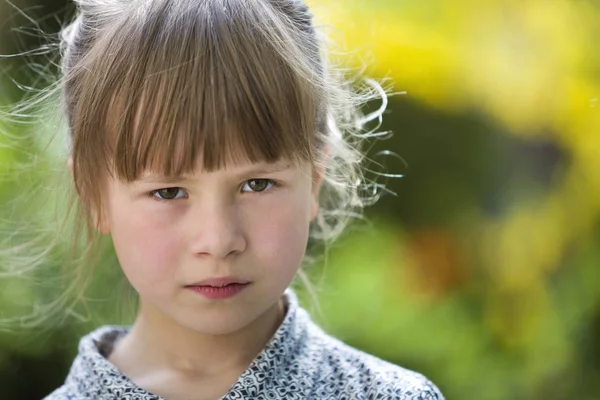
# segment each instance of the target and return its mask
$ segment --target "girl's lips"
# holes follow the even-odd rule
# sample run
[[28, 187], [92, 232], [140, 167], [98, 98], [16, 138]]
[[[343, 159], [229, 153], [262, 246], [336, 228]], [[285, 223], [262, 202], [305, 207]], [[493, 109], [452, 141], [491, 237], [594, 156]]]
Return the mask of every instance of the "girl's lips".
[[193, 290], [193, 291], [202, 295], [206, 298], [211, 299], [224, 299], [232, 297], [244, 290], [244, 289], [250, 285], [250, 283], [230, 283], [230, 284], [218, 286], [206, 285], [194, 285], [186, 286], [186, 288]]
[[233, 284], [238, 284], [242, 285], [250, 283], [250, 281], [246, 279], [241, 278], [234, 276], [227, 276], [225, 277], [211, 278], [186, 286], [189, 287], [207, 286], [218, 287], [222, 287]]

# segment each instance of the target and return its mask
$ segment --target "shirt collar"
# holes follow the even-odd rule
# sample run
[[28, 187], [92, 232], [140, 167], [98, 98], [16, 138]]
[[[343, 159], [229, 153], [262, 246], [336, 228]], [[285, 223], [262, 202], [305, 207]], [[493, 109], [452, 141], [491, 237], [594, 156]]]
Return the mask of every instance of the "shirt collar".
[[[111, 398], [118, 396], [126, 391], [132, 391], [139, 394], [146, 394], [148, 399], [155, 399], [160, 400], [161, 398], [145, 392], [130, 380], [104, 357], [107, 352], [118, 338], [128, 332], [129, 328], [121, 326], [104, 326], [83, 337], [79, 344], [79, 352], [67, 379], [67, 383], [75, 383], [79, 390], [96, 395], [102, 394]], [[293, 290], [288, 288], [283, 295], [287, 310], [283, 321], [265, 347], [255, 358], [250, 365], [232, 387], [232, 391], [243, 389], [246, 391], [254, 389], [249, 384], [264, 385], [279, 379], [281, 374], [285, 373], [287, 365], [293, 362], [305, 342], [309, 317], [305, 310], [299, 307], [297, 297]]]

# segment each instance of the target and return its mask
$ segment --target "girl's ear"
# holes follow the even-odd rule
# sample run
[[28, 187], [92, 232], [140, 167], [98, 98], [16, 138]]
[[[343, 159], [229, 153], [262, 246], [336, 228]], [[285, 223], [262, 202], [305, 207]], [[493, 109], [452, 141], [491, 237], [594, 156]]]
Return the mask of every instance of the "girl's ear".
[[[96, 222], [96, 224], [98, 231], [102, 234], [106, 235], [110, 233], [110, 225], [109, 227], [108, 221], [106, 217], [105, 212], [99, 212], [101, 213], [94, 213], [94, 222]], [[100, 217], [99, 220], [96, 220], [99, 214]]]
[[319, 209], [319, 195], [321, 186], [322, 186], [325, 174], [326, 164], [328, 160], [329, 156], [329, 146], [324, 149], [322, 160], [313, 168], [313, 178], [312, 191], [311, 206], [310, 221], [313, 221], [316, 217], [318, 213]]
[[[107, 219], [104, 212], [100, 212], [96, 211], [92, 211], [92, 220], [94, 224], [98, 230], [101, 234], [110, 234], [110, 229], [108, 222], [107, 224]], [[73, 168], [73, 160], [70, 156], [67, 161], [67, 165], [70, 171], [72, 179], [74, 179]]]
[[67, 161], [67, 165], [71, 174], [72, 179], [73, 177], [73, 158], [70, 156], [69, 156]]
[[315, 171], [313, 175], [313, 180], [311, 200], [310, 221], [313, 221], [316, 217], [318, 213], [319, 209], [319, 193], [321, 185], [323, 180], [323, 176], [322, 172]]

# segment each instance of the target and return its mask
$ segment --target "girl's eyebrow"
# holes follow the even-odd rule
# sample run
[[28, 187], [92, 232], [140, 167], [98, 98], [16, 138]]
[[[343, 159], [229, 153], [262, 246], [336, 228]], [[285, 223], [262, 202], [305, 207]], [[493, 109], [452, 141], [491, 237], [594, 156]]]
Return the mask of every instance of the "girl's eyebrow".
[[178, 176], [176, 175], [170, 176], [158, 174], [149, 174], [139, 178], [134, 181], [134, 184], [153, 183], [169, 183], [186, 182], [191, 181], [191, 178], [184, 176]]
[[293, 165], [285, 163], [274, 163], [272, 164], [265, 164], [256, 166], [243, 171], [239, 174], [240, 176], [253, 175], [258, 175], [263, 174], [280, 172], [285, 171], [291, 168]]
[[[249, 169], [239, 169], [239, 172], [234, 173], [239, 177], [249, 177], [254, 175], [258, 175], [281, 172], [288, 170], [293, 166], [287, 163], [274, 163], [272, 164], [263, 164], [248, 168]], [[144, 175], [135, 181], [134, 184], [155, 183], [184, 183], [193, 181], [193, 175], [173, 175], [169, 176], [160, 174], [156, 174], [148, 173], [150, 174]]]

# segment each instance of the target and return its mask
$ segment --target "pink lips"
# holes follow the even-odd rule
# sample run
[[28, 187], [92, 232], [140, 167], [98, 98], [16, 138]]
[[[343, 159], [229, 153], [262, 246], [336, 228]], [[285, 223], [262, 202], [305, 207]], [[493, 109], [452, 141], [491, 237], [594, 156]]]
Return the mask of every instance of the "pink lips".
[[191, 285], [187, 285], [186, 288], [190, 289], [200, 294], [209, 299], [225, 299], [233, 296], [243, 291], [246, 287], [250, 285], [250, 281], [235, 277], [224, 277], [218, 278], [208, 279]]

